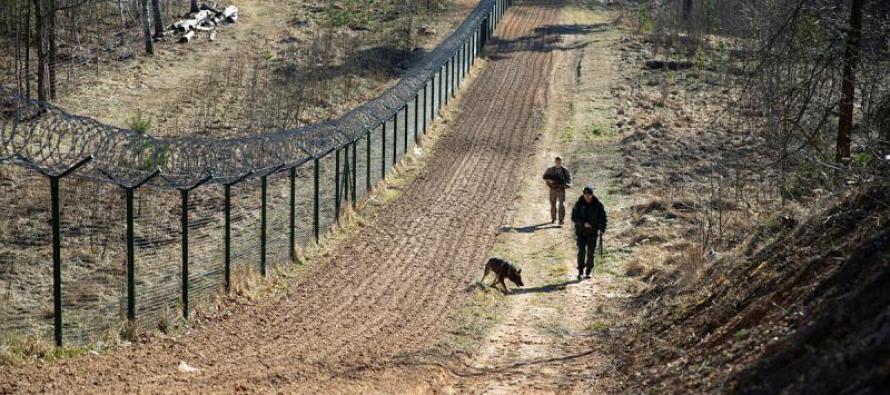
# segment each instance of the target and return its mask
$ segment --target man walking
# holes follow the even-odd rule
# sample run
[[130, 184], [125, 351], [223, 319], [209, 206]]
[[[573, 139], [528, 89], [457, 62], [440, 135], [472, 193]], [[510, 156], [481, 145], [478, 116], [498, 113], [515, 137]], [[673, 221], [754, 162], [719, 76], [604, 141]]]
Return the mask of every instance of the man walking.
[[578, 252], [577, 261], [578, 275], [578, 279], [581, 280], [583, 274], [586, 279], [590, 278], [594, 265], [595, 252], [598, 238], [605, 232], [607, 223], [607, 216], [603, 205], [594, 195], [592, 185], [586, 185], [573, 210], [571, 218], [574, 223], [577, 240]]
[[558, 217], [559, 225], [563, 225], [565, 214], [565, 190], [571, 186], [571, 177], [570, 172], [566, 168], [562, 166], [562, 161], [560, 157], [556, 157], [554, 166], [547, 169], [544, 174], [543, 178], [546, 182], [549, 189], [549, 197], [551, 213], [551, 223], [556, 222]]

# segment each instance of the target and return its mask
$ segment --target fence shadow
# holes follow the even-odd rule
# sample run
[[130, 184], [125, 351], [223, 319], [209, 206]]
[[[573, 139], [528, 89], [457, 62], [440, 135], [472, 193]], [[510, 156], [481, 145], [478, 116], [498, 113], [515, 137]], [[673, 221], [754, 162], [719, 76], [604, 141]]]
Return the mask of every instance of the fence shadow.
[[509, 40], [497, 38], [493, 38], [491, 43], [493, 47], [489, 58], [496, 61], [507, 58], [506, 54], [521, 52], [541, 52], [568, 51], [585, 48], [589, 43], [580, 43], [570, 44], [565, 41], [563, 36], [580, 35], [589, 35], [607, 31], [610, 25], [609, 23], [597, 23], [593, 24], [569, 24], [547, 25], [535, 28], [531, 34]]

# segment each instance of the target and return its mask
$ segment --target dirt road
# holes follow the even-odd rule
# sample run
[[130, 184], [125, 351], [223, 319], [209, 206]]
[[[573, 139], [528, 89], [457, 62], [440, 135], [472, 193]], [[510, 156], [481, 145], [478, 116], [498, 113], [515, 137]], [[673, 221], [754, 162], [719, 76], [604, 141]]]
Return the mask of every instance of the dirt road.
[[[470, 373], [447, 385], [457, 393], [504, 394], [524, 394], [613, 393], [621, 389], [612, 342], [623, 337], [628, 326], [627, 302], [633, 298], [634, 279], [625, 275], [624, 260], [628, 252], [623, 234], [631, 225], [626, 216], [635, 200], [615, 184], [615, 175], [622, 165], [619, 134], [614, 130], [615, 104], [611, 89], [617, 85], [617, 43], [622, 35], [611, 22], [614, 17], [605, 7], [588, 2], [584, 6], [564, 7], [558, 28], [560, 43], [551, 80], [551, 99], [546, 108], [546, 121], [534, 160], [536, 171], [528, 172], [518, 194], [520, 203], [511, 224], [496, 242], [495, 251], [521, 264], [526, 286], [509, 295], [501, 318], [489, 332], [467, 364]], [[572, 172], [575, 188], [566, 191], [568, 212], [579, 197], [581, 187], [590, 183], [609, 214], [609, 228], [606, 234], [606, 254], [597, 256], [593, 279], [576, 280], [576, 254], [573, 226], [558, 227], [548, 223], [549, 206], [547, 192], [540, 177], [542, 169], [551, 166], [554, 156], [561, 156]]]
[[[423, 391], [448, 379], [444, 369], [392, 364], [394, 357], [433, 349], [449, 334], [455, 315], [469, 296], [467, 289], [479, 276], [481, 265], [494, 244], [499, 228], [510, 223], [518, 184], [528, 164], [543, 118], [558, 39], [552, 40], [561, 9], [561, 1], [518, 1], [505, 17], [489, 52], [491, 60], [464, 94], [455, 119], [422, 170], [400, 196], [386, 206], [352, 239], [342, 242], [325, 257], [308, 280], [281, 293], [248, 306], [227, 307], [228, 318], [196, 329], [182, 337], [127, 348], [104, 355], [89, 355], [46, 366], [10, 368], [0, 372], [0, 392], [216, 392], [249, 391], [324, 392], [383, 390], [401, 392]], [[200, 370], [186, 374], [177, 371], [180, 360]]]

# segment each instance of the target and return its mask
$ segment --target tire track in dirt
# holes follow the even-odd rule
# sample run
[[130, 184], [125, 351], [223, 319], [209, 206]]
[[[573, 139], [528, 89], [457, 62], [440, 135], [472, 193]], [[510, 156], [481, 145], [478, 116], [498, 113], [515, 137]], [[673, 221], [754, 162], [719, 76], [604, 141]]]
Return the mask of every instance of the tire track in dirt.
[[[331, 381], [355, 380], [369, 371], [383, 370], [395, 354], [422, 351], [446, 337], [453, 326], [455, 315], [468, 298], [465, 288], [475, 280], [500, 228], [511, 219], [519, 176], [524, 172], [543, 118], [541, 107], [546, 100], [554, 56], [547, 49], [547, 36], [535, 29], [557, 23], [562, 2], [517, 1], [507, 14], [487, 53], [492, 58], [458, 104], [460, 113], [412, 183], [376, 215], [362, 231], [338, 245], [304, 283], [289, 288], [283, 296], [263, 300], [252, 306], [233, 306], [227, 311], [234, 317], [193, 331], [180, 340], [158, 342], [120, 350], [106, 355], [82, 357], [43, 367], [14, 368], [0, 373], [0, 392], [57, 391], [117, 392], [135, 389], [145, 392], [225, 391], [270, 389], [300, 391], [321, 388], [336, 391]], [[380, 378], [369, 381], [387, 388], [413, 388], [412, 380], [435, 380], [423, 377], [403, 378], [380, 373]], [[185, 376], [175, 370], [180, 359], [202, 370]], [[30, 380], [28, 387], [18, 382]]]

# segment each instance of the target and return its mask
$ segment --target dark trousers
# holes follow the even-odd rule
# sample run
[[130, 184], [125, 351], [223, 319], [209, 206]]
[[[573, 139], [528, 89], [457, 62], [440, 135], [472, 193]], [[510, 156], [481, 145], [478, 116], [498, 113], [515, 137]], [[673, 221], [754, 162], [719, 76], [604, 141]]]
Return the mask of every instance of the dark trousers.
[[577, 238], [578, 253], [577, 258], [577, 266], [580, 275], [586, 268], [586, 274], [589, 275], [592, 273], [594, 266], [595, 254], [597, 243], [597, 235], [585, 236], [578, 235]]

